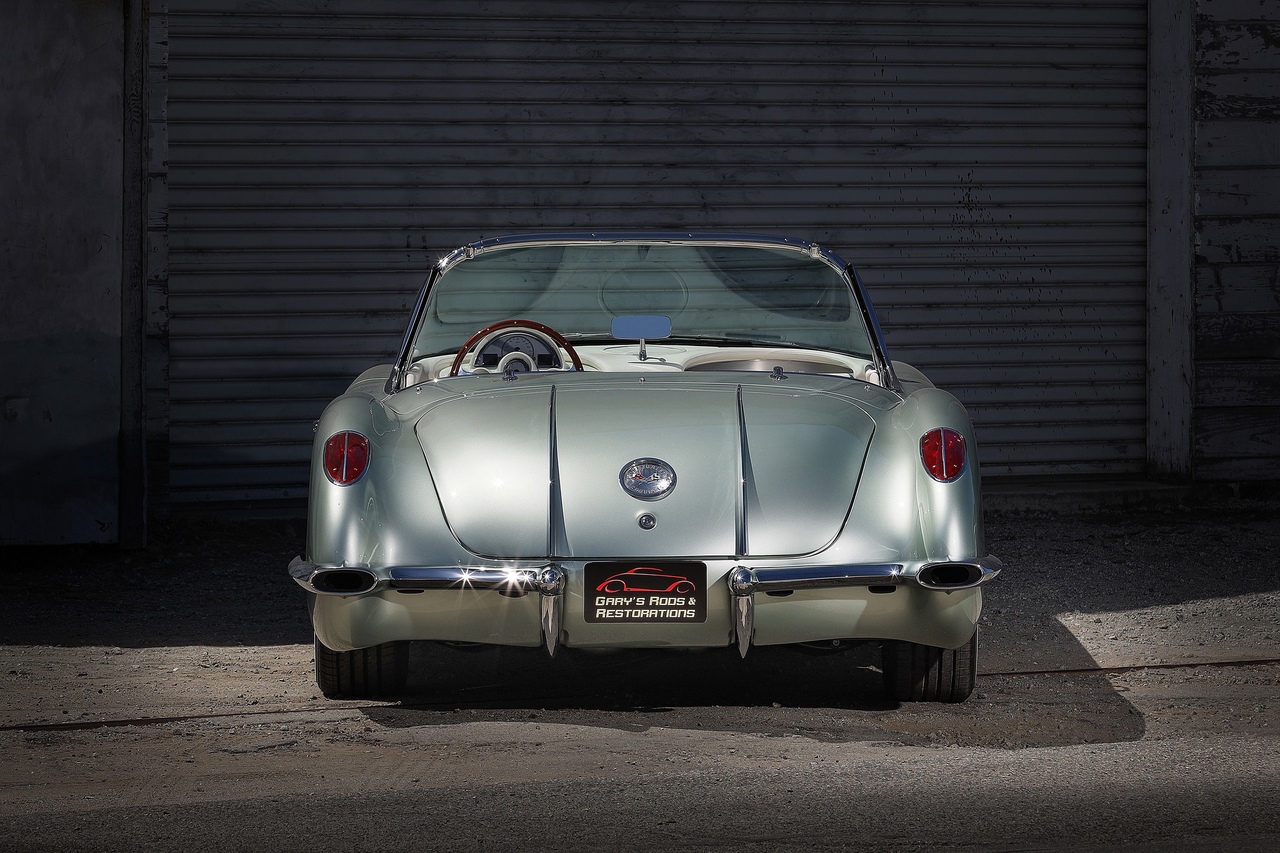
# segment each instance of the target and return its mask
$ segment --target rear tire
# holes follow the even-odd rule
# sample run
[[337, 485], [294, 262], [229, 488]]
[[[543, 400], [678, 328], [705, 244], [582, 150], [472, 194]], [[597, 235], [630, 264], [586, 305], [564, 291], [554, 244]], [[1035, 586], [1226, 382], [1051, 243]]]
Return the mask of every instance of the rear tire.
[[968, 641], [957, 649], [945, 649], [904, 641], [883, 641], [882, 646], [882, 668], [886, 690], [893, 699], [902, 702], [911, 701], [962, 702], [970, 696], [976, 684], [977, 629]]
[[314, 641], [316, 682], [326, 698], [367, 698], [398, 695], [404, 691], [407, 679], [408, 652], [406, 643], [386, 643], [369, 648], [345, 652], [331, 650], [316, 637]]

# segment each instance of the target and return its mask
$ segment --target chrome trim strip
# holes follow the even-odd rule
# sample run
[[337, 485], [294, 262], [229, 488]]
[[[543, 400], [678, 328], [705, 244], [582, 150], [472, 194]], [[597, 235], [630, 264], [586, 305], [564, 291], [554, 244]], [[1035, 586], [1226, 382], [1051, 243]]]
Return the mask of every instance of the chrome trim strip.
[[738, 471], [739, 479], [738, 502], [735, 521], [736, 529], [735, 548], [737, 557], [741, 559], [747, 555], [748, 543], [747, 531], [748, 517], [748, 474], [750, 463], [748, 452], [747, 434], [742, 385], [738, 384], [736, 393], [739, 424], [739, 448]]
[[547, 555], [556, 554], [558, 536], [559, 532], [557, 522], [559, 515], [558, 469], [559, 465], [557, 434], [557, 386], [553, 383], [550, 389], [549, 412], [549, 474]]
[[403, 379], [409, 368], [409, 360], [423, 317], [423, 308], [428, 292], [441, 273], [441, 269], [438, 265], [430, 271], [419, 293], [396, 360], [392, 367], [384, 387], [384, 392], [389, 395], [399, 392], [403, 387]]
[[838, 587], [853, 587], [879, 585], [897, 585], [905, 581], [902, 564], [856, 564], [854, 565], [758, 568], [737, 567], [732, 574], [734, 595], [742, 596], [757, 592], [769, 592]]
[[517, 234], [488, 238], [463, 246], [444, 255], [436, 264], [442, 273], [460, 262], [496, 248], [519, 246], [621, 244], [635, 243], [708, 244], [790, 249], [805, 253], [838, 268], [843, 268], [848, 264], [833, 252], [811, 241], [793, 238], [733, 232], [621, 232], [566, 232], [539, 234]]
[[859, 274], [852, 264], [847, 264], [844, 269], [848, 279], [852, 282], [867, 330], [874, 350], [873, 357], [884, 387], [900, 395], [903, 394], [903, 389], [892, 367], [892, 361], [888, 354], [883, 334], [876, 314]]
[[539, 569], [507, 569], [452, 567], [395, 567], [390, 570], [390, 584], [391, 588], [444, 590], [451, 589], [503, 590], [514, 592], [524, 592], [539, 591]]

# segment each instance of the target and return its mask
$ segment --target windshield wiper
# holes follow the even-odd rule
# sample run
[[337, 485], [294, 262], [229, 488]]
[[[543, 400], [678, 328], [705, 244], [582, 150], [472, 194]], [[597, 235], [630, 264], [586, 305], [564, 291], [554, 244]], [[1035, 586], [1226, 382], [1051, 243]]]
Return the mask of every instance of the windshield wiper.
[[766, 335], [751, 336], [743, 335], [672, 335], [661, 342], [727, 344], [741, 346], [758, 346], [782, 348], [806, 348], [799, 344], [784, 340], [780, 336]]
[[752, 338], [732, 336], [680, 335], [664, 339], [662, 343], [668, 342], [706, 344], [722, 344], [738, 346], [750, 346], [807, 350], [822, 352], [835, 352], [856, 358], [871, 360], [872, 354], [855, 350], [845, 350], [827, 346], [800, 343], [763, 335]]
[[613, 343], [619, 340], [606, 332], [571, 332], [562, 334], [565, 339], [578, 343], [592, 344], [599, 343]]
[[[780, 336], [762, 335], [758, 336], [712, 335], [695, 335], [683, 334], [659, 338], [647, 339], [649, 345], [659, 345], [667, 343], [724, 344], [743, 346], [756, 346], [802, 348], [801, 345], [783, 340]], [[578, 332], [580, 333], [565, 333], [563, 337], [576, 344], [598, 344], [635, 343], [634, 339], [616, 338], [609, 334]]]

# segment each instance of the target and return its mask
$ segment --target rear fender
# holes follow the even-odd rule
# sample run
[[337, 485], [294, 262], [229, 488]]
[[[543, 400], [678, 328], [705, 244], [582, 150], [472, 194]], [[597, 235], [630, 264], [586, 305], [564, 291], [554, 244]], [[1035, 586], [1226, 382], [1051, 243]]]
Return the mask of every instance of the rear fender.
[[[368, 565], [376, 544], [371, 541], [372, 520], [378, 504], [378, 489], [376, 482], [385, 464], [386, 455], [381, 435], [373, 423], [374, 401], [366, 395], [349, 393], [334, 400], [325, 410], [317, 424], [311, 459], [307, 554], [312, 562], [331, 565]], [[354, 431], [369, 440], [369, 467], [355, 483], [342, 487], [330, 481], [325, 472], [323, 462], [325, 442], [333, 435], [343, 431]]]
[[[903, 432], [903, 442], [911, 445], [910, 456], [921, 542], [925, 559], [930, 561], [971, 560], [985, 553], [976, 439], [971, 421], [964, 407], [949, 393], [933, 388], [924, 388], [910, 394], [894, 414], [894, 430]], [[925, 468], [921, 457], [920, 442], [925, 433], [939, 427], [954, 429], [963, 436], [966, 448], [966, 465], [960, 476], [953, 481], [943, 482], [933, 479]]]
[[[972, 427], [963, 407], [950, 394], [925, 385], [907, 396], [893, 411], [881, 415], [863, 467], [851, 513], [838, 538], [823, 556], [824, 560], [857, 563], [925, 562], [971, 560], [983, 554], [982, 520]], [[920, 441], [925, 433], [937, 427], [949, 427], [963, 434], [968, 452], [967, 468], [957, 480], [943, 484], [931, 479], [921, 460]]]
[[[312, 455], [307, 552], [309, 561], [324, 565], [385, 566], [420, 562], [426, 554], [439, 564], [466, 563], [469, 558], [449, 531], [439, 505], [434, 485], [413, 430], [404, 426], [398, 416], [375, 399], [361, 393], [349, 393], [333, 401], [319, 419]], [[329, 480], [323, 469], [324, 444], [330, 435], [346, 430], [358, 432], [370, 441], [369, 467], [361, 478], [349, 486], [339, 486]]]

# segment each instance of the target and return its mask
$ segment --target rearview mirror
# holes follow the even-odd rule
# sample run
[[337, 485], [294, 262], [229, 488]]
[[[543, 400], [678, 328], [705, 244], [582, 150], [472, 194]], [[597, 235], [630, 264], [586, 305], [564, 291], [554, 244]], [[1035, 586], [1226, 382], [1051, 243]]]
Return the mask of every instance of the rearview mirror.
[[672, 325], [669, 317], [661, 315], [626, 315], [616, 317], [612, 320], [611, 331], [614, 338], [622, 340], [638, 340], [640, 344], [638, 356], [641, 361], [647, 360], [645, 341], [666, 338], [671, 335]]
[[622, 340], [651, 340], [662, 339], [670, 336], [672, 328], [670, 317], [659, 315], [626, 315], [615, 317], [612, 321], [611, 333], [614, 338]]

